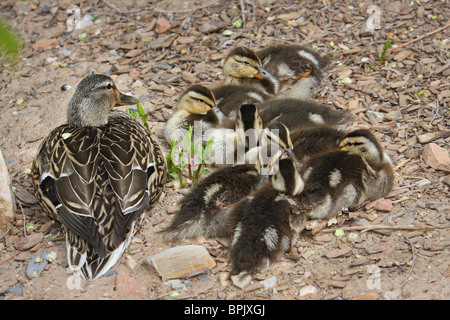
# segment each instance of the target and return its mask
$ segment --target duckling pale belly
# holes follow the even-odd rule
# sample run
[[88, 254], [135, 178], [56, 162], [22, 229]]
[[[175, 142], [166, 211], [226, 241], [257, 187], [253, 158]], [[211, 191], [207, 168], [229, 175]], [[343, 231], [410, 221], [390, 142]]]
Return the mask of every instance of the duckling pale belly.
[[66, 241], [69, 266], [74, 273], [80, 273], [87, 279], [92, 280], [99, 277], [115, 264], [129, 244], [132, 238], [143, 223], [147, 207], [157, 201], [161, 194], [165, 177], [165, 162], [160, 150], [143, 127], [132, 117], [120, 111], [111, 111], [108, 124], [101, 127], [73, 127], [63, 125], [55, 129], [42, 143], [33, 164], [33, 185], [36, 197], [46, 213], [53, 219], [60, 221], [66, 232]]
[[199, 236], [210, 237], [228, 237], [228, 232], [226, 226], [227, 219], [232, 206], [250, 193], [255, 188], [258, 175], [257, 171], [254, 166], [246, 165], [236, 165], [238, 166], [226, 167], [219, 169], [199, 182], [190, 193], [183, 197], [180, 210], [176, 215], [170, 226], [164, 231], [166, 240], [194, 238]]

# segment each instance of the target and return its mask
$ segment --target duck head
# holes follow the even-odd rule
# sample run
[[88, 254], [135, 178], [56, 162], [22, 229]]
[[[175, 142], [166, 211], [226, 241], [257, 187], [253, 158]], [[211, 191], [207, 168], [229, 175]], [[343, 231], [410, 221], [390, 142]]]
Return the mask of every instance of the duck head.
[[80, 127], [107, 125], [110, 110], [114, 107], [128, 105], [135, 105], [139, 100], [131, 96], [122, 94], [117, 88], [113, 80], [109, 76], [98, 74], [93, 74], [84, 78], [78, 85], [73, 96], [70, 101], [67, 112], [67, 121], [69, 125]]

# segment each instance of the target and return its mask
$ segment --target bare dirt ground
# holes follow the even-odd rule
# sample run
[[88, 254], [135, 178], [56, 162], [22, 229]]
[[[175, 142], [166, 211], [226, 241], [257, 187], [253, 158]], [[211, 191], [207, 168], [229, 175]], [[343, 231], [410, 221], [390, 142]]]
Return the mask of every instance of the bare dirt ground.
[[[66, 34], [67, 7], [80, 1], [32, 1], [1, 1], [0, 15], [13, 26], [24, 40], [24, 50], [15, 69], [3, 68], [0, 81], [0, 147], [6, 162], [19, 205], [14, 221], [2, 229], [0, 244], [0, 299], [219, 299], [223, 300], [260, 299], [446, 299], [450, 297], [450, 242], [449, 165], [434, 170], [424, 160], [423, 151], [431, 142], [449, 151], [450, 46], [449, 27], [417, 41], [409, 42], [445, 26], [450, 19], [449, 1], [336, 1], [246, 0], [243, 15], [239, 1], [108, 1], [81, 1], [84, 12], [97, 13], [95, 25]], [[252, 283], [243, 290], [233, 286], [229, 280], [228, 239], [199, 239], [182, 243], [165, 243], [157, 232], [168, 225], [176, 205], [186, 191], [176, 189], [169, 182], [160, 201], [149, 213], [148, 222], [113, 269], [138, 281], [142, 287], [133, 294], [118, 287], [118, 274], [88, 283], [73, 283], [67, 270], [64, 238], [58, 224], [52, 225], [33, 197], [29, 172], [38, 144], [53, 128], [65, 122], [66, 106], [80, 80], [91, 72], [112, 74], [120, 91], [130, 92], [142, 101], [155, 137], [165, 153], [169, 150], [162, 135], [165, 120], [176, 107], [178, 95], [189, 85], [196, 83], [213, 86], [222, 82], [222, 58], [233, 46], [246, 45], [255, 49], [282, 43], [295, 43], [313, 47], [320, 52], [335, 54], [338, 61], [330, 78], [314, 99], [335, 108], [349, 109], [355, 116], [356, 127], [372, 129], [396, 164], [396, 180], [394, 189], [382, 203], [393, 208], [381, 208], [372, 202], [357, 212], [344, 213], [330, 229], [343, 228], [343, 237], [324, 230], [314, 235], [309, 231], [304, 232], [293, 253], [272, 266], [267, 272], [257, 274]], [[142, 262], [144, 258], [171, 247], [195, 242], [206, 247], [217, 265], [204, 276], [191, 278], [178, 296], [169, 297], [173, 289], [162, 282], [158, 274]], [[58, 257], [36, 278], [29, 280], [25, 274], [28, 261], [38, 252], [56, 251]], [[389, 38], [393, 45], [407, 45], [387, 52], [381, 67], [378, 55]], [[261, 281], [276, 276], [276, 285], [266, 289]], [[363, 232], [361, 228], [381, 224], [389, 228]], [[378, 22], [381, 28], [372, 32], [365, 30], [369, 22]], [[4, 292], [14, 286], [23, 289], [21, 293]], [[211, 22], [215, 23], [217, 30], [206, 29]], [[234, 22], [245, 17], [242, 27]], [[232, 30], [232, 35], [223, 35], [224, 30]], [[401, 229], [405, 226], [419, 228], [415, 230]], [[71, 87], [65, 91], [61, 89], [64, 84]], [[367, 12], [370, 4], [378, 6]]]

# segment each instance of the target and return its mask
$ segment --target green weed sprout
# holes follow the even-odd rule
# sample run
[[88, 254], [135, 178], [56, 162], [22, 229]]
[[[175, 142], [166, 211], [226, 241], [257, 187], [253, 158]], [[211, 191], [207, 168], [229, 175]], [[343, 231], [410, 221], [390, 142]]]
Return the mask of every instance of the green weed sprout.
[[[183, 173], [186, 168], [188, 171], [188, 178], [196, 184], [202, 175], [207, 173], [210, 171], [205, 166], [207, 157], [211, 154], [213, 141], [212, 139], [208, 140], [203, 148], [201, 139], [197, 139], [192, 143], [193, 127], [189, 126], [188, 133], [184, 136], [183, 141], [184, 150], [178, 146], [182, 142], [175, 140], [171, 143], [170, 152], [166, 155], [166, 159], [168, 171], [167, 178], [168, 181], [174, 180], [178, 180], [181, 188], [189, 186], [183, 181]], [[178, 160], [178, 164], [175, 164], [175, 156]], [[193, 170], [195, 164], [197, 168]]]
[[383, 65], [387, 50], [390, 48], [391, 44], [391, 40], [390, 39], [384, 44], [383, 49], [383, 51], [381, 52], [379, 52], [379, 63], [381, 67]]

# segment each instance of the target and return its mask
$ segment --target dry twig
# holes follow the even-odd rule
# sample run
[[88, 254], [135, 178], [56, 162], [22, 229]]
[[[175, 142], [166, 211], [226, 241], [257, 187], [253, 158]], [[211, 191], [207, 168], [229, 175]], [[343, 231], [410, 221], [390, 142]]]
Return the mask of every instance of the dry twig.
[[427, 37], [443, 30], [444, 30], [450, 26], [450, 22], [446, 22], [448, 23], [443, 27], [437, 29], [416, 39], [414, 39], [408, 42], [403, 44], [396, 47], [392, 47], [386, 50], [386, 52], [393, 51], [399, 49], [408, 45], [414, 43], [423, 39]]
[[379, 224], [380, 225], [359, 226], [349, 227], [333, 228], [329, 228], [321, 230], [321, 232], [330, 233], [334, 232], [339, 229], [341, 229], [344, 231], [359, 231], [364, 232], [376, 230], [398, 230], [419, 231], [429, 231], [433, 229], [434, 228], [426, 227], [414, 227], [402, 225], [395, 226], [391, 226]]

